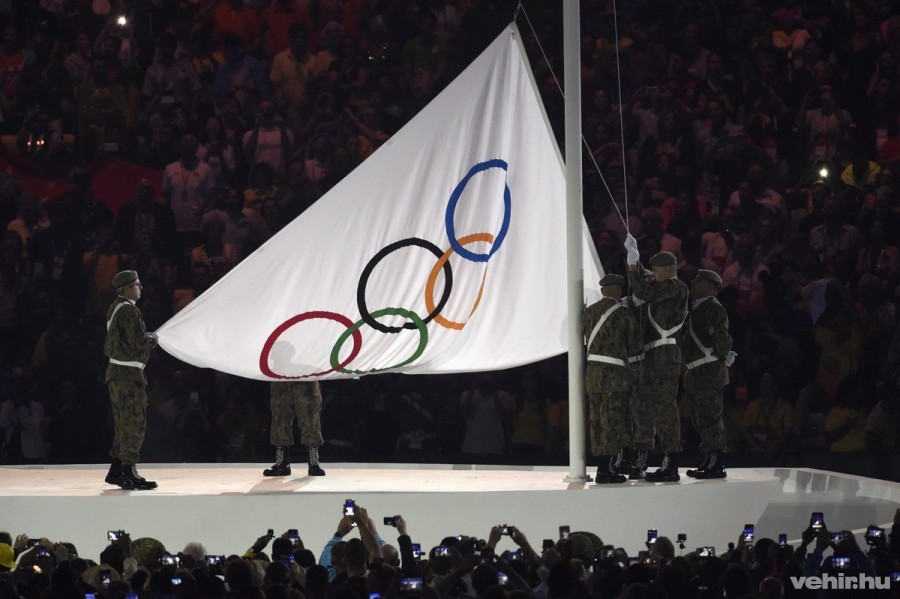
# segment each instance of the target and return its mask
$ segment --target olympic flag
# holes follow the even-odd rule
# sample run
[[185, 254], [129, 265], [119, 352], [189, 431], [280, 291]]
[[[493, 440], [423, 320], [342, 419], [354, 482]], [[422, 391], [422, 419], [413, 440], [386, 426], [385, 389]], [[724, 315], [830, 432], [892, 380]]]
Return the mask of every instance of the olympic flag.
[[[565, 181], [562, 161], [544, 114], [514, 24], [504, 31], [458, 78], [374, 154], [301, 215], [158, 330], [160, 345], [173, 356], [192, 364], [259, 380], [332, 379], [389, 371], [420, 374], [494, 370], [529, 363], [566, 352], [566, 272]], [[587, 303], [599, 297], [599, 269], [585, 234], [584, 277]]]

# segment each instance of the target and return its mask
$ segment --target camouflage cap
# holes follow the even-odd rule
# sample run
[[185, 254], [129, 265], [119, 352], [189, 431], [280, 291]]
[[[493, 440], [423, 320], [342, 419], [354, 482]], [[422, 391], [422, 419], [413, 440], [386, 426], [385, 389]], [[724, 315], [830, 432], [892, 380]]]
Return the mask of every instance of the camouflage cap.
[[112, 281], [112, 287], [115, 289], [123, 288], [139, 279], [138, 274], [135, 270], [124, 270], [115, 275]]
[[718, 273], [714, 271], [706, 269], [699, 269], [696, 274], [696, 278], [708, 281], [712, 283], [718, 287], [722, 285], [722, 280]]
[[624, 285], [625, 278], [620, 275], [611, 273], [606, 275], [600, 279], [599, 283], [601, 287], [618, 285], [620, 286]]
[[650, 259], [649, 264], [653, 267], [662, 267], [675, 266], [677, 263], [677, 258], [672, 252], [663, 251], [656, 254]]

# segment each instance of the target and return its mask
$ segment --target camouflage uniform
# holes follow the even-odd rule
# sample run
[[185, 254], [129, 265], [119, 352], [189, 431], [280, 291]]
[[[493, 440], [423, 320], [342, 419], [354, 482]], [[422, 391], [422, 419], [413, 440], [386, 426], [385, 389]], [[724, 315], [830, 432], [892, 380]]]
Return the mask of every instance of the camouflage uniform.
[[321, 431], [320, 413], [322, 406], [322, 397], [318, 381], [292, 381], [288, 382], [273, 382], [270, 387], [271, 425], [270, 441], [275, 447], [290, 448], [294, 443], [292, 431], [295, 417], [299, 426], [301, 444], [310, 447], [319, 447], [324, 443]]
[[[585, 387], [589, 398], [590, 416], [591, 448], [593, 456], [615, 455], [618, 451], [632, 444], [632, 428], [630, 412], [630, 403], [637, 381], [637, 370], [629, 364], [628, 359], [640, 352], [636, 323], [633, 316], [626, 307], [612, 298], [606, 297], [586, 309], [583, 316], [584, 334], [589, 343], [585, 377]], [[608, 314], [607, 319], [590, 339], [595, 327], [604, 315]], [[598, 355], [623, 363], [615, 364], [598, 360]]]
[[726, 450], [726, 441], [723, 420], [722, 390], [729, 380], [724, 360], [732, 346], [732, 338], [729, 332], [729, 320], [724, 309], [714, 296], [698, 300], [690, 317], [682, 342], [686, 371], [683, 384], [685, 391], [691, 394], [693, 424], [701, 439], [700, 449], [705, 452]]
[[156, 343], [148, 334], [141, 313], [135, 303], [119, 295], [111, 305], [107, 313], [107, 333], [103, 351], [110, 360], [105, 376], [111, 400], [115, 431], [110, 456], [126, 465], [137, 465], [145, 433], [147, 404], [146, 381], [143, 369], [149, 358], [149, 351]]
[[[653, 444], [654, 432], [659, 435], [662, 449], [667, 454], [681, 452], [680, 421], [676, 397], [682, 362], [680, 350], [673, 336], [684, 321], [687, 313], [688, 286], [676, 278], [659, 281], [647, 281], [640, 270], [628, 270], [628, 278], [634, 297], [644, 301], [640, 308], [644, 348], [639, 389], [635, 399], [634, 446], [639, 449], [651, 449]], [[653, 324], [654, 320], [660, 329], [670, 332], [664, 336]]]

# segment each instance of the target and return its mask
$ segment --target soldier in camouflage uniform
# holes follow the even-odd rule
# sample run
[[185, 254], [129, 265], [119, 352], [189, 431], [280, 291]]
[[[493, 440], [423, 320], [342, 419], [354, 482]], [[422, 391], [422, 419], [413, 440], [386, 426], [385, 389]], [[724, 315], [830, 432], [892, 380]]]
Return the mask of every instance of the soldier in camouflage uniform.
[[[641, 382], [636, 403], [638, 420], [643, 422], [643, 426], [651, 426], [659, 438], [664, 455], [661, 467], [654, 472], [647, 472], [644, 478], [649, 482], [674, 482], [680, 479], [677, 464], [677, 454], [681, 452], [680, 421], [676, 397], [682, 366], [681, 353], [675, 337], [686, 319], [689, 293], [687, 285], [677, 279], [676, 258], [671, 252], [659, 252], [650, 259], [653, 281], [646, 280], [640, 266], [636, 240], [629, 234], [625, 241], [628, 254], [628, 279], [635, 297], [643, 301], [641, 314], [643, 341], [643, 359], [641, 363]], [[645, 445], [638, 450], [649, 451], [652, 440], [645, 437], [640, 441]]]
[[616, 470], [622, 460], [623, 450], [632, 444], [630, 403], [637, 379], [637, 373], [628, 360], [639, 352], [636, 323], [629, 311], [620, 301], [624, 277], [616, 274], [607, 274], [600, 281], [603, 298], [598, 302], [586, 308], [583, 316], [584, 332], [587, 342], [587, 357], [585, 385], [589, 400], [591, 443], [592, 454], [600, 460], [595, 479], [597, 484], [622, 483], [627, 479]]
[[156, 482], [146, 480], [138, 474], [136, 468], [145, 433], [147, 404], [146, 377], [143, 371], [149, 358], [149, 351], [157, 342], [156, 334], [147, 332], [140, 312], [135, 303], [140, 299], [142, 286], [136, 271], [126, 270], [117, 274], [111, 283], [118, 295], [107, 311], [107, 334], [103, 351], [109, 359], [105, 378], [109, 391], [115, 428], [113, 445], [110, 453], [112, 465], [104, 481], [127, 490], [146, 490], [156, 488]]
[[726, 448], [725, 431], [722, 416], [723, 411], [722, 391], [728, 380], [726, 365], [732, 362], [735, 354], [731, 350], [733, 340], [729, 332], [729, 321], [725, 310], [715, 297], [722, 283], [720, 276], [715, 271], [700, 269], [691, 284], [690, 291], [695, 301], [681, 344], [686, 368], [683, 385], [685, 391], [691, 394], [693, 424], [701, 439], [700, 448], [706, 454], [700, 468], [687, 470], [687, 476], [701, 479], [722, 478], [726, 476], [721, 457]]
[[[643, 359], [643, 345], [642, 345], [644, 301], [631, 294], [622, 299], [622, 303], [628, 310], [636, 325], [635, 342], [638, 351], [628, 361], [636, 370], [636, 380], [631, 399], [629, 413], [632, 430], [632, 442], [628, 452], [624, 452], [623, 460], [617, 466], [617, 471], [628, 476], [632, 480], [644, 480], [648, 451], [653, 446], [654, 435], [649, 408], [640, 391], [642, 385], [640, 363]], [[643, 269], [642, 272], [645, 279], [653, 278], [650, 270]]]
[[321, 431], [320, 413], [322, 406], [322, 396], [318, 381], [290, 381], [288, 382], [273, 382], [270, 386], [271, 426], [270, 441], [276, 448], [276, 461], [272, 467], [264, 470], [264, 476], [286, 476], [291, 474], [289, 451], [294, 442], [292, 431], [295, 417], [301, 434], [300, 442], [308, 448], [308, 475], [313, 476], [324, 476], [325, 472], [318, 463], [318, 448], [324, 443]]

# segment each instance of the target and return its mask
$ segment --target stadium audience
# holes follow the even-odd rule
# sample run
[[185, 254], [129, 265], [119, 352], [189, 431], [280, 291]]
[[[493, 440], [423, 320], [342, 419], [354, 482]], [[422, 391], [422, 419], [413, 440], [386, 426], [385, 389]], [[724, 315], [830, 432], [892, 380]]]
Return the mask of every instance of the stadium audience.
[[[488, 598], [539, 599], [578, 597], [585, 599], [631, 599], [637, 597], [700, 599], [725, 596], [752, 599], [859, 596], [893, 598], [900, 596], [900, 581], [885, 582], [896, 576], [900, 554], [900, 508], [890, 529], [868, 527], [863, 548], [850, 531], [830, 532], [823, 522], [819, 529], [812, 521], [795, 542], [747, 536], [745, 529], [725, 550], [702, 545], [695, 550], [685, 549], [690, 535], [679, 532], [676, 545], [666, 535], [653, 539], [635, 556], [591, 531], [573, 531], [564, 538], [544, 540], [540, 548], [532, 546], [523, 529], [507, 524], [491, 527], [486, 539], [450, 531], [440, 544], [425, 552], [415, 543], [408, 522], [400, 515], [384, 517], [386, 527], [396, 528], [396, 546], [387, 543], [364, 507], [356, 504], [353, 515], [342, 515], [334, 535], [323, 544], [318, 562], [295, 528], [276, 537], [270, 529], [241, 554], [230, 547], [225, 555], [211, 554], [201, 541], [190, 542], [179, 552], [169, 552], [161, 540], [145, 537], [132, 540], [126, 531], [110, 531], [111, 543], [97, 556], [81, 556], [73, 543], [0, 532], [0, 592], [1, 596], [43, 599], [92, 595], [96, 599], [112, 599], [128, 596], [151, 599], [235, 598], [276, 599], [361, 599], [377, 597], [444, 599]], [[798, 577], [839, 577], [849, 580], [861, 575], [873, 578], [867, 591], [823, 590], [818, 593], [803, 588]], [[693, 547], [704, 541], [691, 538]]]

